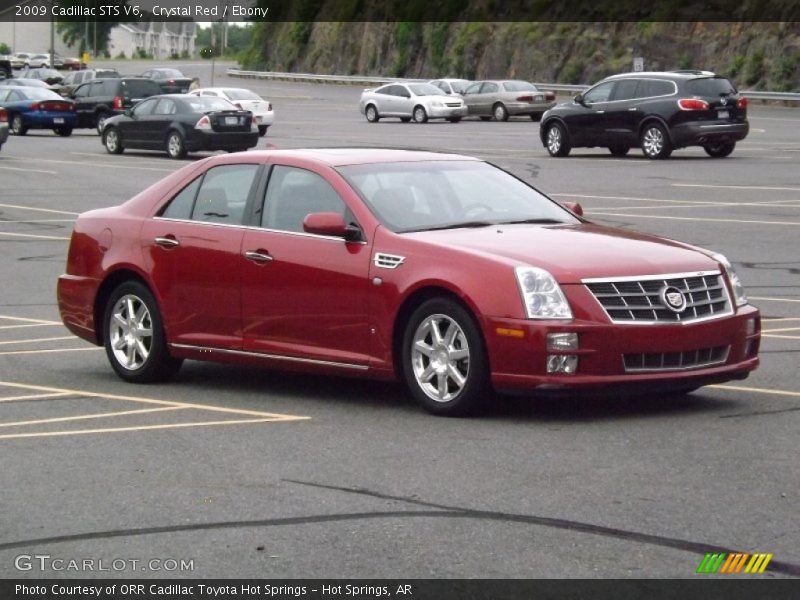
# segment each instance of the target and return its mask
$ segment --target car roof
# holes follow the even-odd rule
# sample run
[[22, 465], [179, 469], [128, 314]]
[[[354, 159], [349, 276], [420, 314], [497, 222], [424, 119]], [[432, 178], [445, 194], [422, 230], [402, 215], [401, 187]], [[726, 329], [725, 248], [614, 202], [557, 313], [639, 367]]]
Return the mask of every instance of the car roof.
[[686, 80], [700, 78], [717, 77], [717, 75], [711, 71], [691, 70], [679, 70], [677, 71], [657, 71], [631, 72], [616, 74], [605, 78], [604, 81], [609, 80], [624, 79], [642, 77], [654, 77], [672, 80]]
[[[401, 149], [364, 147], [362, 148], [348, 147], [346, 148], [319, 148], [276, 150], [260, 150], [247, 152], [248, 155], [254, 155], [262, 157], [265, 161], [270, 157], [300, 158], [314, 162], [322, 166], [336, 167], [353, 165], [410, 162], [449, 161], [467, 161], [482, 162], [478, 158], [462, 155], [429, 151]], [[232, 155], [223, 155], [209, 159], [219, 158], [224, 160]]]

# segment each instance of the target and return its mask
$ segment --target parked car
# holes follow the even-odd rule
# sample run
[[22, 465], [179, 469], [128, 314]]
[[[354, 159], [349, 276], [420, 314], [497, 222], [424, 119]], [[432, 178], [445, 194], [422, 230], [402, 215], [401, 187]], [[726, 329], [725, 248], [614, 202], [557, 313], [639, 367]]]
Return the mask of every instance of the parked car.
[[470, 116], [478, 116], [483, 120], [489, 120], [493, 118], [499, 121], [507, 121], [510, 116], [528, 116], [535, 121], [539, 121], [544, 112], [555, 105], [555, 96], [553, 92], [539, 90], [534, 84], [525, 81], [511, 80], [477, 81], [468, 86], [463, 95]]
[[215, 360], [404, 381], [415, 398], [434, 414], [462, 414], [491, 399], [491, 389], [529, 393], [628, 392], [686, 393], [702, 385], [746, 377], [759, 364], [760, 314], [747, 300], [739, 278], [725, 257], [680, 242], [594, 224], [549, 198], [511, 174], [475, 158], [430, 152], [336, 148], [309, 150], [264, 151], [213, 157], [180, 169], [120, 206], [85, 212], [75, 223], [65, 274], [58, 279], [58, 302], [63, 323], [76, 335], [104, 348], [113, 370], [126, 382], [162, 381], [175, 373], [184, 359]]
[[94, 78], [88, 82], [80, 84], [69, 97], [75, 101], [78, 119], [77, 128], [96, 128], [101, 135], [106, 119], [122, 113], [144, 99], [161, 93], [160, 87], [153, 81], [136, 77]]
[[0, 87], [36, 87], [44, 89], [52, 89], [52, 87], [45, 82], [38, 79], [16, 78], [0, 79]]
[[4, 144], [8, 140], [9, 133], [8, 114], [5, 108], [0, 107], [0, 150]]
[[7, 110], [7, 119], [10, 124], [11, 131], [16, 135], [25, 135], [29, 129], [51, 129], [60, 136], [70, 136], [74, 127], [76, 116], [72, 102], [63, 98], [51, 90], [29, 87], [0, 87], [0, 105]]
[[12, 63], [14, 69], [21, 69], [27, 66], [29, 66], [29, 62], [32, 56], [34, 56], [33, 53], [25, 52], [16, 52], [9, 57]]
[[56, 70], [48, 67], [39, 67], [37, 68], [25, 68], [20, 74], [20, 78], [27, 79], [34, 79], [43, 81], [54, 89], [60, 85], [64, 78], [64, 76]]
[[256, 125], [258, 125], [259, 135], [264, 136], [269, 128], [274, 122], [274, 111], [271, 102], [262, 98], [250, 90], [241, 88], [199, 88], [188, 92], [192, 95], [197, 96], [212, 96], [221, 97], [228, 100], [240, 109], [252, 111]]
[[256, 146], [259, 134], [251, 112], [238, 108], [227, 100], [215, 97], [199, 97], [175, 94], [158, 96], [143, 101], [131, 110], [126, 110], [125, 114], [107, 119], [102, 134], [102, 141], [109, 153], [119, 154], [125, 149], [161, 150], [166, 152], [170, 158], [182, 158], [190, 151], [213, 150], [243, 151]]
[[55, 56], [58, 67], [64, 70], [77, 71], [81, 69], [83, 64], [80, 58], [74, 57], [61, 57], [57, 52]]
[[463, 95], [466, 89], [472, 82], [464, 79], [441, 79], [428, 82], [437, 87], [447, 95]]
[[81, 83], [85, 83], [96, 78], [121, 78], [120, 73], [114, 69], [87, 69], [77, 71], [67, 74], [61, 82], [57, 90], [61, 95], [66, 97], [70, 96]]
[[748, 135], [747, 101], [729, 80], [706, 71], [674, 71], [670, 72], [645, 72], [621, 74], [604, 79], [583, 93], [576, 95], [573, 101], [559, 105], [545, 114], [540, 130], [541, 141], [552, 156], [567, 156], [573, 147], [607, 147], [614, 156], [625, 156], [633, 146], [640, 146], [646, 158], [659, 159], [668, 157], [674, 149], [690, 146], [702, 146], [710, 157], [722, 158], [732, 153], [737, 143]]
[[13, 69], [19, 68], [16, 65], [17, 61], [10, 56], [0, 56], [0, 80], [13, 77]]
[[445, 119], [456, 124], [468, 113], [463, 99], [445, 95], [438, 87], [425, 83], [392, 83], [373, 89], [365, 89], [361, 96], [359, 108], [369, 122], [376, 122], [385, 117], [399, 117], [402, 122], [414, 121], [418, 123], [424, 123], [431, 119]]
[[[15, 54], [0, 57], [2, 60], [3, 66], [12, 69], [16, 70], [24, 68], [24, 60]], [[6, 76], [11, 77], [12, 75], [11, 70], [1, 69], [0, 74], [2, 74], [2, 71], [6, 71]]]
[[170, 68], [153, 68], [144, 72], [141, 77], [153, 80], [160, 86], [161, 92], [166, 94], [175, 93], [187, 93], [190, 89], [192, 83], [192, 79], [183, 75], [178, 69]]
[[[24, 66], [27, 67], [32, 68], [49, 67], [51, 63], [49, 54], [33, 54], [28, 57], [24, 62]], [[55, 67], [59, 66], [57, 59], [56, 64], [52, 65]]]

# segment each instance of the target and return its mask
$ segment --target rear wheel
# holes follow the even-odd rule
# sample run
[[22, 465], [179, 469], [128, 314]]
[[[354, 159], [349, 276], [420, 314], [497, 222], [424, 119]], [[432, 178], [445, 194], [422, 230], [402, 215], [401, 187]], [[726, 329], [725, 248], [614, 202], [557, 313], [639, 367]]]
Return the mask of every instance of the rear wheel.
[[99, 112], [96, 117], [96, 127], [98, 134], [102, 135], [106, 120], [112, 115], [107, 112]]
[[365, 111], [365, 115], [368, 122], [373, 123], [380, 121], [380, 116], [377, 109], [374, 105], [371, 104], [366, 107]]
[[426, 123], [428, 119], [427, 112], [423, 106], [418, 105], [414, 109], [413, 114], [413, 118], [416, 123]]
[[259, 136], [262, 137], [266, 135], [268, 128], [268, 126], [266, 126], [260, 125], [262, 126], [258, 126]]
[[74, 129], [70, 126], [58, 126], [53, 129], [56, 134], [63, 137], [67, 137], [71, 135]]
[[103, 143], [107, 151], [112, 154], [120, 154], [124, 150], [118, 129], [112, 126], [107, 129], [103, 134]]
[[609, 146], [609, 150], [613, 156], [619, 157], [623, 157], [627, 155], [630, 149], [630, 146], [620, 145]]
[[732, 153], [735, 147], [735, 142], [720, 142], [718, 143], [713, 143], [704, 145], [703, 148], [708, 155], [715, 158], [721, 158], [726, 157]]
[[541, 119], [543, 115], [543, 113], [534, 113], [530, 115], [531, 120], [535, 122], [539, 122]]
[[452, 123], [458, 123], [461, 121], [461, 117], [451, 117], [447, 119], [449, 120], [448, 121]]
[[181, 159], [186, 156], [187, 152], [182, 135], [177, 130], [173, 130], [168, 133], [166, 144], [166, 151], [169, 157], [173, 159]]
[[491, 397], [488, 362], [479, 329], [469, 312], [459, 304], [446, 298], [434, 298], [421, 305], [412, 315], [406, 327], [403, 342], [403, 370], [407, 385], [415, 398], [427, 410], [438, 415], [455, 416], [474, 412]]
[[505, 106], [501, 103], [498, 103], [493, 106], [493, 115], [496, 120], [501, 121], [508, 121], [509, 118], [509, 114]]
[[481, 121], [490, 121], [491, 119], [491, 117], [487, 116], [481, 116], [479, 117]]
[[15, 114], [11, 119], [11, 125], [10, 127], [13, 134], [21, 136], [26, 135], [29, 127], [25, 126], [21, 115]]
[[646, 125], [642, 131], [640, 139], [641, 147], [646, 158], [653, 159], [663, 159], [669, 157], [672, 151], [672, 147], [666, 131], [663, 126], [657, 123], [651, 123]]
[[138, 281], [128, 281], [118, 286], [109, 298], [104, 311], [104, 321], [105, 328], [103, 338], [107, 356], [114, 371], [124, 380], [135, 383], [145, 383], [166, 380], [177, 372], [183, 361], [169, 355], [160, 314], [154, 297], [148, 288]]
[[564, 157], [568, 155], [571, 149], [570, 142], [565, 128], [560, 122], [554, 122], [546, 127], [546, 146], [550, 155], [554, 157]]
[[401, 122], [405, 123], [409, 123], [411, 120], [411, 118], [409, 117], [402, 117], [400, 118]]

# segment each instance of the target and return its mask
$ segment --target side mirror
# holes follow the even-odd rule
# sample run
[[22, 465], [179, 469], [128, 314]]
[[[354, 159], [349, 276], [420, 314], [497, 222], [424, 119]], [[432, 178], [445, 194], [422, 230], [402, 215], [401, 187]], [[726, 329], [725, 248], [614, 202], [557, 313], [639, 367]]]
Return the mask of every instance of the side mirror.
[[579, 93], [580, 94], [575, 95], [573, 99], [576, 103], [583, 105], [584, 103], [584, 99], [583, 94]]
[[133, 116], [133, 112], [132, 109], [128, 108], [124, 110], [123, 114], [128, 117], [132, 117]]
[[303, 221], [303, 228], [305, 232], [314, 234], [346, 238], [348, 230], [348, 228], [341, 214], [330, 212], [321, 212], [319, 213], [311, 213], [306, 216]]
[[584, 213], [583, 209], [580, 203], [567, 201], [562, 202], [563, 206], [576, 215], [582, 217]]

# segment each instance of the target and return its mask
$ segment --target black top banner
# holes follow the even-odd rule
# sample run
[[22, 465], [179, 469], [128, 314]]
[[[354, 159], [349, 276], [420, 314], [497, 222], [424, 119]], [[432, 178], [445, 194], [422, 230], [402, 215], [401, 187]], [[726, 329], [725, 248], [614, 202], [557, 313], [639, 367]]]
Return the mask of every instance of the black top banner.
[[796, 22], [800, 17], [800, 2], [792, 0], [656, 0], [649, 2], [638, 0], [505, 0], [498, 2], [479, 0], [444, 0], [440, 2], [425, 0], [389, 0], [382, 2], [359, 0], [303, 0], [290, 2], [283, 0], [0, 0], [0, 21], [46, 21], [54, 18], [59, 21], [107, 21], [135, 23], [145, 21], [270, 21], [311, 22], [315, 21], [358, 22], [372, 21], [439, 22], [695, 22]]

